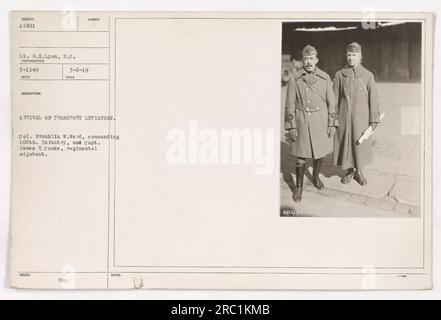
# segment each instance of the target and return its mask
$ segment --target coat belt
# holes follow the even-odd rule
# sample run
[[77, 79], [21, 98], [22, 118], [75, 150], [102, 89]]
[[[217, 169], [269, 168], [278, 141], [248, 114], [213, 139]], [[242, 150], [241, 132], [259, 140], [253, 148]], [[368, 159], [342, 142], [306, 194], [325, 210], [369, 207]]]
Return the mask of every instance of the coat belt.
[[310, 109], [308, 110], [303, 107], [299, 106], [296, 106], [297, 111], [298, 110], [302, 110], [301, 111], [310, 113], [313, 112], [317, 112], [322, 111], [324, 110], [320, 108], [314, 109]]

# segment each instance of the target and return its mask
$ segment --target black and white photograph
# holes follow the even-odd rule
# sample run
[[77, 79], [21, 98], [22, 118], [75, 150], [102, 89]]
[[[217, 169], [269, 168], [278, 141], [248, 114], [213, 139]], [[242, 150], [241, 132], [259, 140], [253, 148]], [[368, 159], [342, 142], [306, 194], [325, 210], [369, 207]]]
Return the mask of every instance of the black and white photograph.
[[423, 183], [422, 152], [423, 140], [421, 118], [423, 108], [422, 57], [422, 22], [389, 20], [370, 22], [284, 22], [282, 26], [281, 131], [281, 196], [280, 217], [320, 217], [420, 218], [421, 188]]

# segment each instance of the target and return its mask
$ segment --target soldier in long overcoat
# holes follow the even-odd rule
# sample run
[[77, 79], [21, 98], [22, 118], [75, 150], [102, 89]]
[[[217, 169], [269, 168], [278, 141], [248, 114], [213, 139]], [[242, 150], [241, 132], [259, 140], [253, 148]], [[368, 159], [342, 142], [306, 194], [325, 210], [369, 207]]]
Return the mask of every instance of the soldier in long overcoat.
[[307, 159], [313, 158], [313, 183], [319, 190], [324, 187], [322, 182], [319, 177], [319, 173], [321, 168], [323, 157], [332, 152], [333, 144], [333, 137], [338, 121], [336, 116], [334, 92], [333, 93], [332, 82], [328, 74], [316, 67], [318, 61], [317, 52], [315, 48], [309, 45], [304, 48], [302, 53], [303, 61], [303, 68], [293, 74], [288, 84], [286, 104], [287, 111], [286, 128], [289, 132], [289, 136], [292, 142], [292, 154], [297, 157], [296, 170], [296, 187], [293, 198], [297, 202], [301, 200], [303, 187], [303, 180]]
[[363, 167], [372, 162], [373, 153], [372, 150], [372, 142], [369, 138], [360, 145], [356, 145], [356, 141], [362, 136], [364, 132], [370, 124], [374, 130], [380, 121], [379, 99], [373, 74], [361, 65], [362, 54], [360, 44], [353, 42], [347, 48], [347, 65], [342, 69], [336, 73], [333, 86], [335, 97], [337, 101], [337, 110], [339, 121], [339, 126], [336, 134], [334, 138], [334, 143], [333, 164], [348, 170], [346, 175], [342, 178], [341, 182], [345, 184], [350, 182], [353, 177], [362, 186], [366, 185], [367, 181], [362, 172]]

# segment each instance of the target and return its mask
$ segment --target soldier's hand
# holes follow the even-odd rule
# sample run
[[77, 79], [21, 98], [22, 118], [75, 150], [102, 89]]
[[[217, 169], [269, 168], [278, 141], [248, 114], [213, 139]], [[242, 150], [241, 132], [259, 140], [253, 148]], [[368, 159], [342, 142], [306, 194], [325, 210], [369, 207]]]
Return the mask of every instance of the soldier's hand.
[[289, 131], [289, 136], [292, 141], [297, 141], [297, 135], [298, 137], [297, 129], [295, 128], [291, 128]]
[[369, 126], [371, 126], [373, 130], [375, 130], [378, 124], [379, 123], [373, 122], [369, 124], [371, 125]]
[[329, 137], [330, 137], [334, 135], [335, 135], [336, 131], [336, 128], [334, 127], [328, 127], [328, 132], [327, 130], [328, 136]]

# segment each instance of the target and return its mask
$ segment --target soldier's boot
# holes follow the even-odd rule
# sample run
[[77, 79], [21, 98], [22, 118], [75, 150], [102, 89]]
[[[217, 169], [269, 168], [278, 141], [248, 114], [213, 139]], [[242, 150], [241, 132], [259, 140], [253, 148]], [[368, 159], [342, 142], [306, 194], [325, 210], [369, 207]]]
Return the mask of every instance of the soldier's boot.
[[362, 186], [363, 186], [367, 185], [367, 181], [362, 172], [359, 168], [355, 173], [354, 176], [354, 180], [355, 180]]
[[323, 158], [319, 158], [321, 159], [315, 159], [313, 163], [313, 183], [316, 188], [320, 190], [324, 188], [324, 185], [322, 181], [320, 180], [319, 175], [321, 169]]
[[307, 164], [303, 163], [301, 164], [297, 164], [296, 169], [296, 188], [294, 192], [293, 199], [296, 202], [300, 202], [302, 198], [303, 185], [303, 181], [306, 165]]
[[356, 170], [354, 169], [356, 168], [351, 168], [347, 170], [347, 174], [341, 179], [341, 183], [344, 184], [348, 184], [352, 179], [354, 175]]

